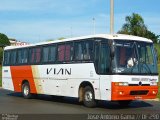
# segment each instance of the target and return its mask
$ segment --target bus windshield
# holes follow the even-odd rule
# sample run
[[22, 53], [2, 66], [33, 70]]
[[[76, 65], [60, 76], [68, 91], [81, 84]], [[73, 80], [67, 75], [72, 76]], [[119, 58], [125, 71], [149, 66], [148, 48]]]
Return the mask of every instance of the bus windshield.
[[154, 50], [153, 43], [141, 42], [137, 41], [121, 40], [114, 40], [115, 54], [113, 61], [113, 66], [112, 71], [113, 73], [128, 74], [156, 74], [158, 73], [157, 68], [157, 61], [156, 56]]

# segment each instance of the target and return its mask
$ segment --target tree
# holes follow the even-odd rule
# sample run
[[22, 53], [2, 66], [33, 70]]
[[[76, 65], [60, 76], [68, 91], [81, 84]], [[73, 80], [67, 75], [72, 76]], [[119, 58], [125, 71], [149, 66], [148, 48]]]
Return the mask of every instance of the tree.
[[8, 38], [5, 34], [0, 33], [0, 46], [3, 47], [11, 45], [10, 44], [10, 42]]
[[147, 38], [151, 39], [154, 43], [158, 43], [159, 41], [159, 39], [160, 35], [156, 35], [156, 34], [148, 30], [146, 35], [146, 39]]
[[58, 40], [62, 40], [67, 39], [65, 37], [62, 37], [58, 38]]
[[4, 49], [0, 48], [0, 67], [2, 65], [3, 57], [3, 50]]
[[117, 32], [120, 34], [126, 34], [138, 36], [143, 37], [145, 37], [149, 39], [153, 40], [153, 42], [157, 42], [159, 37], [159, 35], [157, 35], [149, 30], [147, 28], [145, 24], [144, 25], [144, 21], [143, 18], [138, 14], [134, 13], [130, 16], [126, 16], [125, 20], [126, 22], [122, 27], [120, 31]]
[[54, 39], [53, 39], [49, 39], [45, 41], [50, 42], [54, 41]]
[[1, 46], [0, 51], [0, 66], [2, 64], [3, 56], [3, 47], [10, 45], [10, 42], [8, 38], [5, 34], [0, 33], [0, 48]]
[[45, 40], [48, 42], [50, 42], [56, 40], [62, 40], [67, 39], [65, 37], [61, 37], [56, 39], [51, 39]]

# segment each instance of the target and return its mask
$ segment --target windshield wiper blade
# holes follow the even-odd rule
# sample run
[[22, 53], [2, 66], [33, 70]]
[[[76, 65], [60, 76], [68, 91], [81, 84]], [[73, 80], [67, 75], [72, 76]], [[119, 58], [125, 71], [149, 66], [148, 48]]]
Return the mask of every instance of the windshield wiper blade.
[[[147, 68], [146, 70], [149, 72], [149, 74], [152, 74], [152, 73], [147, 63], [144, 62], [141, 62], [142, 63], [142, 66], [140, 66], [141, 67], [140, 69], [143, 67], [144, 64], [146, 67], [143, 68]], [[148, 70], [147, 70], [148, 69]]]

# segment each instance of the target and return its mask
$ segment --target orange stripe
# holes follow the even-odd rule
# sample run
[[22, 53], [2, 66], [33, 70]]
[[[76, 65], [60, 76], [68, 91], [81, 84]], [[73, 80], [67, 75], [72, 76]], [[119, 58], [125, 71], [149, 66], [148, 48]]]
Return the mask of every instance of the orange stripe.
[[20, 92], [22, 91], [21, 87], [22, 89], [22, 84], [23, 80], [27, 80], [28, 81], [30, 85], [31, 93], [37, 93], [35, 85], [33, 76], [32, 71], [32, 67], [30, 66], [12, 66], [10, 67], [11, 71], [11, 73], [14, 89], [15, 92]]
[[[152, 99], [156, 98], [157, 94], [154, 94], [151, 92], [156, 91], [154, 92], [158, 93], [158, 86], [116, 86], [115, 83], [112, 83], [112, 99], [113, 101], [120, 100], [134, 100], [138, 99], [135, 97], [140, 97], [142, 99]], [[130, 91], [138, 91], [141, 90], [149, 90], [148, 94], [146, 95], [130, 95]], [[119, 92], [122, 92], [123, 93], [121, 96]]]

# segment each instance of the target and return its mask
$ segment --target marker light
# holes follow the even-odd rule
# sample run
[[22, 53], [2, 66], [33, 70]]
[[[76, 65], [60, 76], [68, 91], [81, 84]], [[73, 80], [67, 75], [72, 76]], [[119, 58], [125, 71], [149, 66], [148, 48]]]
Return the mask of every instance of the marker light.
[[159, 84], [156, 82], [151, 82], [150, 85], [153, 86], [157, 86]]
[[123, 95], [123, 92], [121, 91], [120, 90], [119, 95]]
[[128, 86], [128, 82], [118, 82], [114, 84], [117, 86]]

